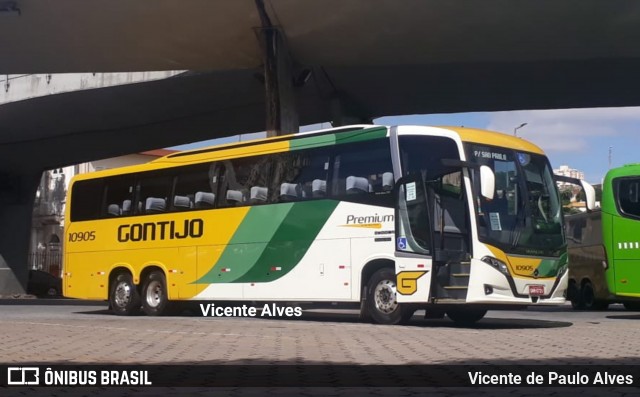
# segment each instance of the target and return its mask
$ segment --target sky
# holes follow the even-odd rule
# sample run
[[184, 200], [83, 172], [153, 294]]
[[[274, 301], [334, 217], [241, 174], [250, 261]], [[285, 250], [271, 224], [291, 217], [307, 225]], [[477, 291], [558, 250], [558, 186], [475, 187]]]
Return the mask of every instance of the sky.
[[[640, 163], [640, 107], [624, 107], [620, 108], [602, 108], [510, 111], [421, 115], [393, 116], [385, 117], [374, 120], [375, 124], [388, 125], [423, 125], [436, 126], [443, 125], [472, 127], [513, 134], [515, 128], [522, 124], [527, 123], [524, 127], [517, 129], [517, 135], [536, 144], [546, 152], [554, 169], [564, 164], [583, 171], [588, 182], [595, 184], [600, 183], [609, 168], [609, 148], [611, 147], [611, 166], [615, 167], [631, 163]], [[178, 146], [177, 149], [189, 149], [223, 143], [260, 138], [265, 136], [264, 132], [225, 138]], [[329, 123], [303, 127], [300, 131], [306, 131], [331, 127]]]

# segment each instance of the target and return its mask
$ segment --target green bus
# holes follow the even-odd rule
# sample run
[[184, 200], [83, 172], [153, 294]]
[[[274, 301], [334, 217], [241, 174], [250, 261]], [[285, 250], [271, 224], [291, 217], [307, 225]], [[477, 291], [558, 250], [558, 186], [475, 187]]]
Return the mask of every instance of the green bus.
[[602, 202], [599, 210], [569, 216], [565, 217], [565, 224], [569, 255], [569, 280], [568, 297], [575, 309], [590, 309], [599, 310], [606, 309], [610, 303], [623, 303], [628, 310], [640, 310], [640, 164], [629, 164], [609, 171], [606, 175], [602, 187]]

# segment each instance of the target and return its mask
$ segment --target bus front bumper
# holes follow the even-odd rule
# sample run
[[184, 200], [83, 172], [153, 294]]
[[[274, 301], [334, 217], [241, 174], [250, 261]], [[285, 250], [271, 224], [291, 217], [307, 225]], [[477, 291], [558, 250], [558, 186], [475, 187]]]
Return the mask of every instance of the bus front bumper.
[[565, 297], [568, 284], [568, 271], [564, 270], [559, 277], [539, 279], [514, 277], [505, 274], [488, 264], [474, 258], [472, 262], [467, 299], [467, 303], [541, 305], [559, 305], [567, 302]]

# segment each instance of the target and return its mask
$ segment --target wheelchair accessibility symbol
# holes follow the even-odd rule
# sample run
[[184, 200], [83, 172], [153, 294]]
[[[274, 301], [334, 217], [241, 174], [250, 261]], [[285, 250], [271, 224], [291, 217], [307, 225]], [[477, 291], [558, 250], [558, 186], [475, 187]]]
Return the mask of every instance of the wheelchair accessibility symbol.
[[407, 241], [406, 237], [398, 237], [397, 240], [397, 248], [400, 250], [405, 250], [407, 247]]

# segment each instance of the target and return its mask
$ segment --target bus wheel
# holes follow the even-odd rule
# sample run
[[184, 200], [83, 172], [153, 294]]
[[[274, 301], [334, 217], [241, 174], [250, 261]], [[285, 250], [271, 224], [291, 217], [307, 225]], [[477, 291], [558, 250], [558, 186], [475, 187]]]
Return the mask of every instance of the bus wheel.
[[396, 275], [392, 268], [383, 268], [376, 271], [371, 277], [367, 285], [367, 295], [366, 302], [368, 314], [375, 323], [384, 324], [402, 324], [407, 322], [412, 317], [414, 310], [409, 306], [401, 304], [397, 302], [396, 282]]
[[142, 290], [142, 308], [145, 314], [152, 316], [157, 316], [163, 314], [169, 303], [167, 293], [165, 275], [159, 271], [154, 271], [149, 273], [144, 282]]
[[[362, 322], [372, 322], [373, 320], [369, 311], [368, 303], [367, 300], [362, 299], [364, 300], [361, 300], [359, 317]], [[366, 290], [364, 293], [366, 294]]]
[[583, 303], [580, 289], [577, 286], [575, 282], [570, 282], [567, 291], [567, 297], [570, 301], [573, 309], [576, 310], [580, 310], [584, 309], [584, 303]]
[[582, 286], [581, 297], [582, 301], [585, 309], [590, 310], [604, 310], [608, 307], [608, 303], [595, 298], [595, 292], [591, 283], [588, 281]]
[[115, 277], [109, 298], [109, 301], [112, 312], [118, 315], [129, 315], [138, 314], [140, 307], [140, 297], [131, 275], [128, 273], [120, 273]]
[[458, 325], [466, 326], [470, 326], [474, 324], [483, 318], [486, 314], [487, 310], [467, 307], [466, 308], [454, 309], [447, 311], [447, 316]]

